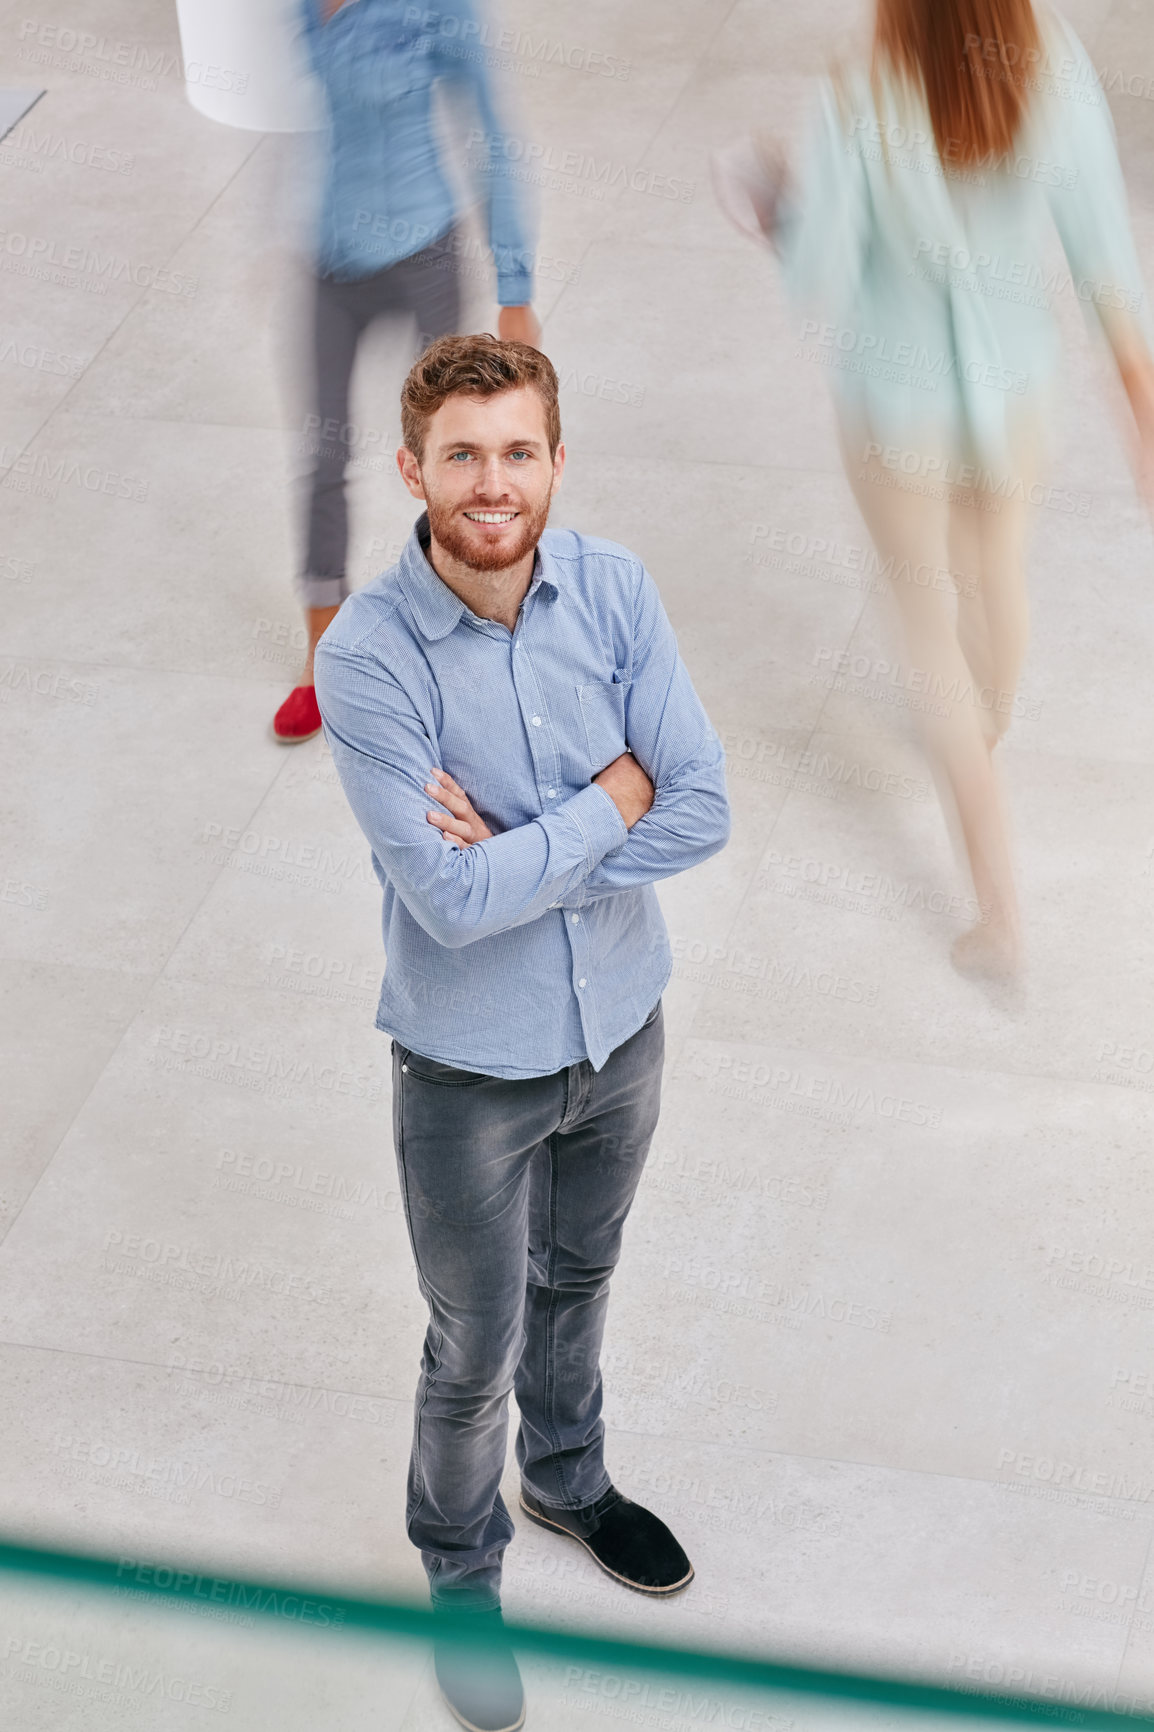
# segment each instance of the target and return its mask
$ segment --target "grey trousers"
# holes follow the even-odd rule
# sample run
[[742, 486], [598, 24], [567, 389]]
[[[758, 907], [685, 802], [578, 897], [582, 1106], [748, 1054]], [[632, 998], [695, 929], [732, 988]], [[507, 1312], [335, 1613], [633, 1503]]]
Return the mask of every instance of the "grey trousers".
[[346, 575], [348, 528], [345, 476], [354, 431], [349, 424], [349, 391], [358, 343], [365, 329], [381, 315], [416, 320], [420, 351], [436, 338], [457, 332], [460, 320], [460, 263], [455, 244], [457, 230], [451, 229], [427, 248], [369, 277], [344, 283], [328, 277], [317, 278], [314, 311], [313, 411], [307, 425], [312, 470], [308, 510], [306, 562], [297, 586], [304, 607], [320, 608], [339, 605], [349, 592]]
[[450, 1067], [393, 1043], [393, 1124], [401, 1191], [417, 1272], [430, 1315], [416, 1400], [407, 1507], [408, 1536], [420, 1548], [435, 1603], [498, 1604], [503, 1552], [514, 1532], [499, 1486], [505, 1464], [508, 1396], [514, 1389], [521, 1419], [515, 1450], [523, 1484], [547, 1505], [577, 1510], [597, 1500], [611, 1485], [604, 1461], [600, 1353], [612, 1274], [619, 1257], [622, 1233], [658, 1120], [665, 1043], [661, 1001], [638, 1031], [613, 1051], [598, 1073], [587, 1060], [548, 1076], [508, 1080]]

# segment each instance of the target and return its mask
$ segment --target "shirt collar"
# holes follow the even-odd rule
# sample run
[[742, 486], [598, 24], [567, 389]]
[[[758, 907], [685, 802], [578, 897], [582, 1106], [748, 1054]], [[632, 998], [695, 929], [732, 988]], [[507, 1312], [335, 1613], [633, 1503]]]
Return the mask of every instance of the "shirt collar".
[[[397, 570], [397, 580], [408, 602], [418, 627], [427, 640], [436, 641], [448, 635], [467, 611], [473, 617], [463, 600], [437, 575], [426, 555], [430, 537], [427, 513], [421, 513], [402, 551]], [[527, 596], [540, 587], [554, 599], [559, 591], [556, 564], [542, 543], [538, 543], [533, 576]]]

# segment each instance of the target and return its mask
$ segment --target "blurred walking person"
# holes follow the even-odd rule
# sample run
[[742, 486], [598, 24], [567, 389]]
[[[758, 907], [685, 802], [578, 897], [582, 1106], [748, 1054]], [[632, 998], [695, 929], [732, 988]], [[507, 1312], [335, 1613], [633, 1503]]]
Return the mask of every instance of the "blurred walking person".
[[510, 173], [481, 50], [467, 46], [481, 38], [473, 0], [441, 0], [436, 11], [401, 0], [303, 0], [306, 52], [324, 93], [328, 122], [313, 320], [311, 477], [305, 561], [298, 587], [306, 615], [307, 649], [302, 679], [275, 714], [272, 733], [279, 742], [292, 745], [314, 737], [322, 726], [312, 678], [315, 646], [347, 595], [348, 518], [344, 476], [349, 457], [349, 391], [359, 338], [381, 315], [415, 322], [421, 347], [460, 328], [463, 236], [454, 195], [436, 139], [434, 93], [440, 82], [470, 106], [476, 134], [483, 134], [477, 169], [485, 187], [489, 238], [495, 261], [500, 337], [537, 345], [541, 331], [531, 308], [532, 262], [525, 211]]
[[1027, 645], [1028, 611], [1023, 562], [1029, 506], [1045, 498], [1037, 479], [1055, 396], [1058, 344], [1045, 251], [1052, 216], [1070, 267], [1069, 288], [1096, 314], [1134, 411], [1139, 476], [1148, 494], [1154, 470], [1154, 332], [1134, 246], [1110, 113], [1085, 50], [1063, 19], [1024, 0], [878, 0], [871, 53], [825, 78], [796, 181], [774, 142], [757, 138], [714, 157], [715, 177], [723, 204], [740, 226], [773, 240], [815, 353], [830, 368], [846, 472], [903, 620], [911, 689], [925, 694], [921, 716], [938, 779], [960, 829], [982, 919], [952, 949], [956, 968], [981, 977], [1013, 978], [1022, 964], [1022, 940], [1005, 811], [993, 753], [1021, 702], [1017, 687]]

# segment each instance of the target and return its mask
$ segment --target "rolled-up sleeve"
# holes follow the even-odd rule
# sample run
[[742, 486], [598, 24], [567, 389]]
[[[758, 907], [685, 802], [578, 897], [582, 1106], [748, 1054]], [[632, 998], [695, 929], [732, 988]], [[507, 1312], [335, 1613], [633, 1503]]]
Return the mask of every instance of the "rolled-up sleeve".
[[534, 256], [526, 196], [516, 180], [517, 161], [523, 154], [523, 141], [512, 137], [497, 110], [482, 48], [468, 45], [481, 41], [481, 27], [472, 0], [455, 0], [441, 17], [450, 16], [456, 27], [452, 39], [437, 37], [441, 51], [438, 65], [442, 76], [466, 95], [479, 126], [470, 138], [476, 149], [472, 166], [482, 192], [497, 277], [498, 303], [503, 306], [522, 306], [532, 301]]
[[634, 647], [630, 681], [625, 692], [626, 744], [656, 787], [652, 809], [629, 830], [626, 843], [592, 869], [573, 905], [670, 877], [704, 861], [723, 848], [730, 834], [730, 814], [725, 782], [723, 749], [691, 682], [654, 580], [641, 566], [634, 601]]
[[438, 802], [424, 790], [431, 768], [443, 766], [415, 703], [388, 670], [368, 652], [321, 644], [316, 656], [316, 689], [326, 735], [345, 794], [379, 864], [413, 918], [439, 944], [454, 949], [536, 919], [558, 901], [568, 899], [608, 852], [623, 845], [629, 833], [612, 799], [596, 785], [585, 786], [553, 812], [465, 849], [445, 839], [425, 815]]

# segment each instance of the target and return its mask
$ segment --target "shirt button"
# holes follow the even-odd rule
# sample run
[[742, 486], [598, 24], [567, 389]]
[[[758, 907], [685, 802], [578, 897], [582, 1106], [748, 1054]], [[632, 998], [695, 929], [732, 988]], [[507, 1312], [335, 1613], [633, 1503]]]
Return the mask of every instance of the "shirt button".
[[536, 726], [542, 725], [542, 722], [540, 716], [532, 716], [532, 724]]
[[571, 921], [575, 924], [579, 922], [579, 916], [576, 912], [571, 915]]
[[551, 788], [547, 791], [548, 797], [556, 797], [556, 789]]
[[578, 980], [578, 986], [582, 988], [586, 987], [586, 979], [583, 977]]

